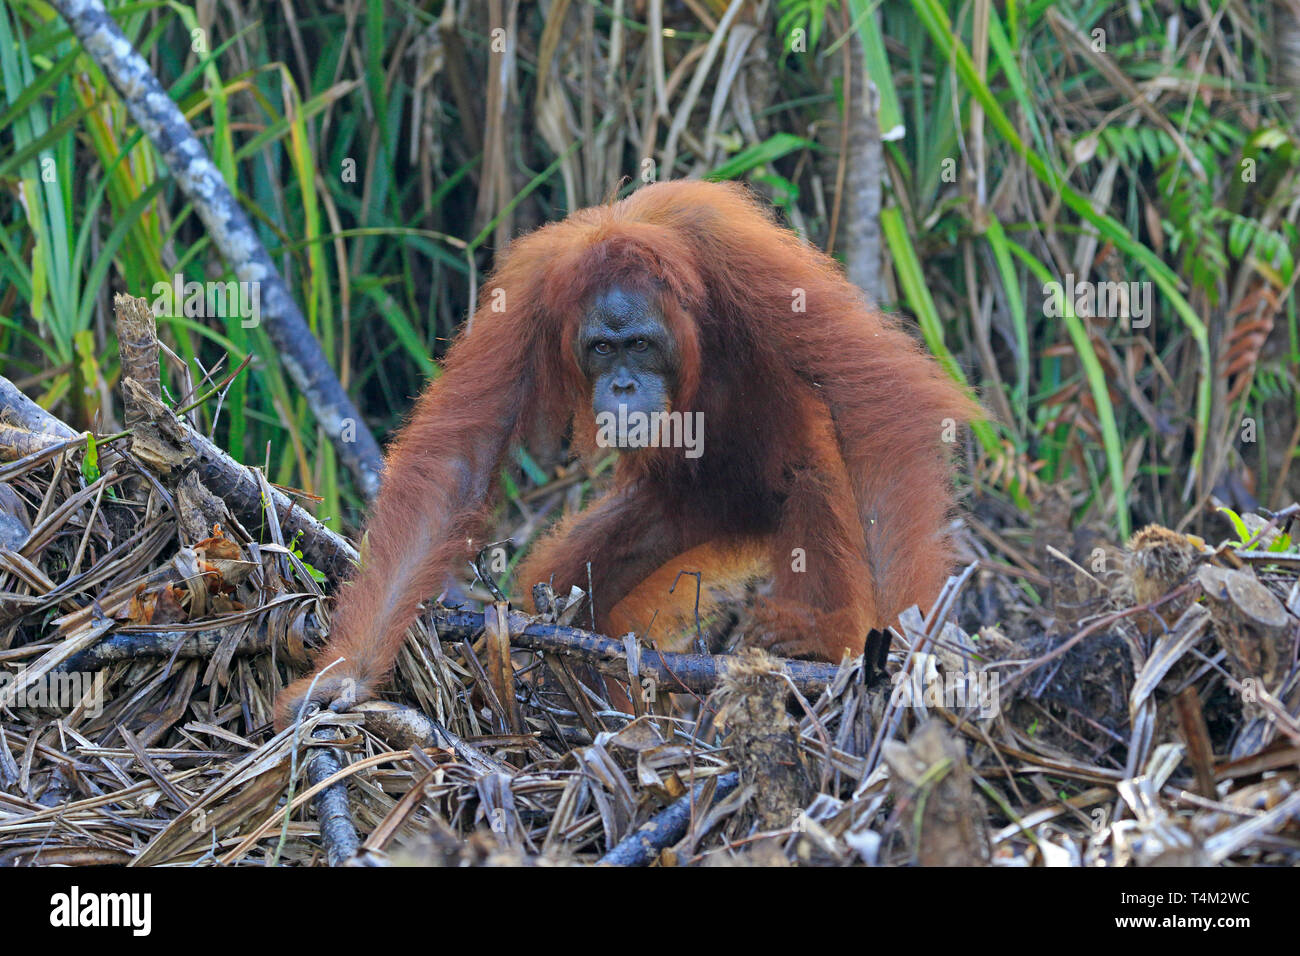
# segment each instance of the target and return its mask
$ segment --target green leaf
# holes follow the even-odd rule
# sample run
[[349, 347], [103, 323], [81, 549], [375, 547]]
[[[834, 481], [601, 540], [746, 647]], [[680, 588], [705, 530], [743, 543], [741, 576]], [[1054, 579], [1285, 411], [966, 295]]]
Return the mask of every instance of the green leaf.
[[98, 460], [97, 444], [93, 434], [87, 433], [87, 443], [81, 466], [81, 474], [88, 484], [97, 481], [101, 475]]
[[756, 167], [769, 163], [799, 149], [819, 149], [818, 145], [813, 141], [788, 133], [776, 133], [764, 141], [747, 148], [724, 162], [705, 175], [705, 179], [714, 181], [731, 180], [737, 179]]
[[1225, 506], [1221, 506], [1216, 509], [1221, 513], [1226, 516], [1232, 524], [1237, 535], [1237, 539], [1234, 544], [1239, 547], [1244, 545], [1250, 538], [1251, 534], [1244, 521], [1236, 512]]

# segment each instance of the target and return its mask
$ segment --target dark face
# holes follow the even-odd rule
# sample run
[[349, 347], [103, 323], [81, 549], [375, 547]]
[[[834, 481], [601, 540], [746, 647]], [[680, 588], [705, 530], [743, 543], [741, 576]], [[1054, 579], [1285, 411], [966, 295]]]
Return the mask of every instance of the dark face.
[[618, 416], [620, 406], [626, 406], [627, 413], [649, 413], [669, 410], [676, 385], [679, 357], [676, 345], [655, 305], [642, 293], [612, 288], [596, 295], [583, 319], [575, 343], [579, 365], [592, 386], [593, 411], [598, 416], [605, 412]]

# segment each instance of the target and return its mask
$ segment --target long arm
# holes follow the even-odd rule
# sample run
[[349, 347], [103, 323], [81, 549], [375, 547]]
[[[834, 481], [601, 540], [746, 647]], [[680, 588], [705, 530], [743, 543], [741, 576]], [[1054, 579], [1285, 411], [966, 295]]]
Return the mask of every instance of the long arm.
[[862, 525], [865, 555], [875, 593], [876, 628], [892, 624], [899, 612], [915, 603], [927, 611], [949, 572], [950, 550], [944, 529], [952, 505], [951, 466], [958, 425], [979, 415], [978, 406], [947, 375], [936, 360], [921, 350], [910, 336], [882, 317], [860, 310], [855, 317], [861, 324], [846, 321], [840, 324], [835, 341], [809, 351], [810, 372], [823, 384], [822, 396], [831, 412]]
[[538, 407], [535, 344], [529, 340], [529, 323], [481, 309], [473, 329], [448, 352], [444, 374], [421, 394], [410, 420], [388, 451], [381, 491], [367, 526], [361, 566], [352, 581], [342, 585], [328, 643], [315, 655], [316, 672], [285, 689], [276, 702], [276, 724], [282, 728], [295, 719], [310, 692], [310, 703], [341, 709], [373, 696], [390, 672], [420, 603], [441, 591], [450, 570], [460, 565], [471, 550], [469, 541], [479, 530], [498, 469], [509, 447], [529, 425]]
[[864, 535], [855, 501], [852, 476], [844, 462], [834, 427], [826, 408], [807, 396], [800, 426], [807, 443], [807, 461], [791, 470], [779, 526], [771, 542], [773, 581], [772, 598], [759, 604], [755, 618], [757, 641], [786, 656], [812, 655], [836, 662], [845, 650], [855, 655], [861, 653], [866, 632], [879, 623], [878, 600], [866, 562]]

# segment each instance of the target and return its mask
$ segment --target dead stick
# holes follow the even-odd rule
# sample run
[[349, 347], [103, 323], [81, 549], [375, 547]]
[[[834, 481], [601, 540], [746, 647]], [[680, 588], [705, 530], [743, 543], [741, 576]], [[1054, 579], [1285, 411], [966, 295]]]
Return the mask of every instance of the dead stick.
[[[663, 849], [679, 841], [686, 832], [694, 809], [702, 799], [711, 781], [705, 781], [694, 788], [691, 794], [683, 796], [626, 837], [600, 859], [599, 864], [617, 866], [649, 866]], [[735, 789], [739, 782], [739, 772], [734, 771], [715, 777], [714, 801], [723, 799]]]
[[51, 438], [61, 440], [75, 437], [78, 433], [70, 427], [31, 400], [9, 380], [0, 375], [0, 406], [5, 412], [5, 425], [25, 431], [40, 433]]
[[[623, 642], [592, 632], [569, 626], [539, 622], [523, 613], [513, 611], [508, 614], [510, 641], [513, 646], [577, 657], [594, 662], [623, 662], [627, 656]], [[677, 693], [707, 693], [717, 684], [732, 659], [730, 655], [704, 655], [665, 653], [646, 648], [641, 651], [640, 673], [656, 682], [658, 690]], [[795, 686], [805, 695], [820, 693], [834, 677], [838, 669], [835, 665], [794, 660], [782, 660]], [[484, 614], [477, 612], [436, 609], [432, 615], [436, 624], [458, 637], [469, 637], [484, 627]], [[626, 676], [626, 665], [622, 663], [622, 674]]]
[[[243, 622], [200, 629], [156, 629], [116, 632], [98, 644], [68, 658], [57, 669], [62, 672], [99, 670], [115, 662], [143, 659], [205, 659], [210, 657], [235, 628], [243, 626]], [[260, 614], [257, 620], [240, 641], [236, 653], [247, 656], [270, 651], [272, 642], [266, 617]], [[313, 615], [309, 615], [303, 625], [306, 634], [317, 634], [321, 631]]]
[[[137, 629], [115, 635], [68, 659], [60, 670], [95, 670], [117, 661], [147, 658], [203, 659], [209, 657], [229, 634], [229, 625], [193, 630]], [[506, 615], [511, 645], [610, 665], [619, 673], [626, 676], [626, 650], [622, 641], [570, 626], [544, 623], [515, 610]], [[733, 657], [726, 655], [701, 655], [666, 653], [643, 648], [639, 673], [656, 681], [658, 690], [677, 693], [707, 694], [723, 676]], [[795, 687], [804, 695], [819, 695], [836, 675], [836, 665], [787, 659], [782, 661]], [[467, 639], [484, 629], [484, 613], [438, 608], [431, 614], [443, 635]], [[247, 656], [268, 651], [272, 642], [263, 619], [242, 638], [234, 653]], [[311, 614], [303, 623], [303, 632], [309, 636], [321, 635], [323, 629]]]
[[[325, 788], [312, 799], [330, 867], [342, 866], [355, 857], [360, 849], [360, 841], [350, 814], [346, 779]], [[328, 747], [313, 748], [307, 760], [306, 771], [309, 785], [313, 787], [343, 769], [338, 751]], [[332, 740], [336, 737], [332, 728], [319, 728], [311, 735], [318, 740]]]
[[16, 461], [41, 452], [78, 437], [78, 433], [34, 402], [5, 377], [0, 377], [0, 460]]

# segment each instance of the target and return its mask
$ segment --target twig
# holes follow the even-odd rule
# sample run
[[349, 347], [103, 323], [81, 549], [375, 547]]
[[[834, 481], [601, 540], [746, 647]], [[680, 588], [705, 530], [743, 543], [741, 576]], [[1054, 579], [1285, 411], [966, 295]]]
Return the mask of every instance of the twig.
[[615, 866], [646, 866], [653, 862], [661, 851], [681, 839], [690, 823], [693, 808], [706, 794], [706, 788], [715, 781], [714, 801], [724, 798], [736, 788], [739, 782], [739, 771], [732, 771], [698, 784], [691, 793], [680, 798], [621, 841], [600, 859], [599, 864]]
[[[116, 632], [97, 645], [72, 656], [56, 669], [69, 672], [99, 670], [115, 662], [144, 659], [207, 659], [236, 629], [245, 627], [247, 622], [241, 621], [223, 621], [221, 625], [199, 629], [149, 630], [135, 629]], [[251, 655], [270, 651], [272, 642], [270, 617], [260, 612], [240, 640], [235, 653], [242, 655]], [[302, 623], [307, 634], [320, 633], [321, 627], [310, 613]]]
[[[513, 646], [577, 657], [598, 663], [625, 662], [627, 654], [622, 642], [593, 632], [570, 626], [544, 623], [523, 613], [511, 611], [508, 615], [510, 641]], [[656, 680], [659, 690], [677, 693], [708, 693], [717, 683], [734, 657], [728, 655], [704, 655], [669, 653], [643, 648], [641, 652], [640, 673]], [[838, 670], [836, 665], [784, 659], [782, 663], [789, 673], [792, 684], [804, 695], [819, 694], [833, 679]], [[433, 611], [432, 620], [453, 637], [468, 638], [484, 628], [483, 612], [460, 611], [439, 608]]]
[[[346, 781], [341, 780], [323, 789], [314, 799], [313, 803], [330, 867], [341, 866], [356, 857], [360, 850], [360, 839], [351, 820]], [[306, 772], [309, 784], [313, 786], [327, 779], [343, 768], [336, 749], [329, 747], [316, 748], [307, 761]], [[324, 727], [313, 731], [313, 739], [331, 740], [334, 736], [332, 728]]]

